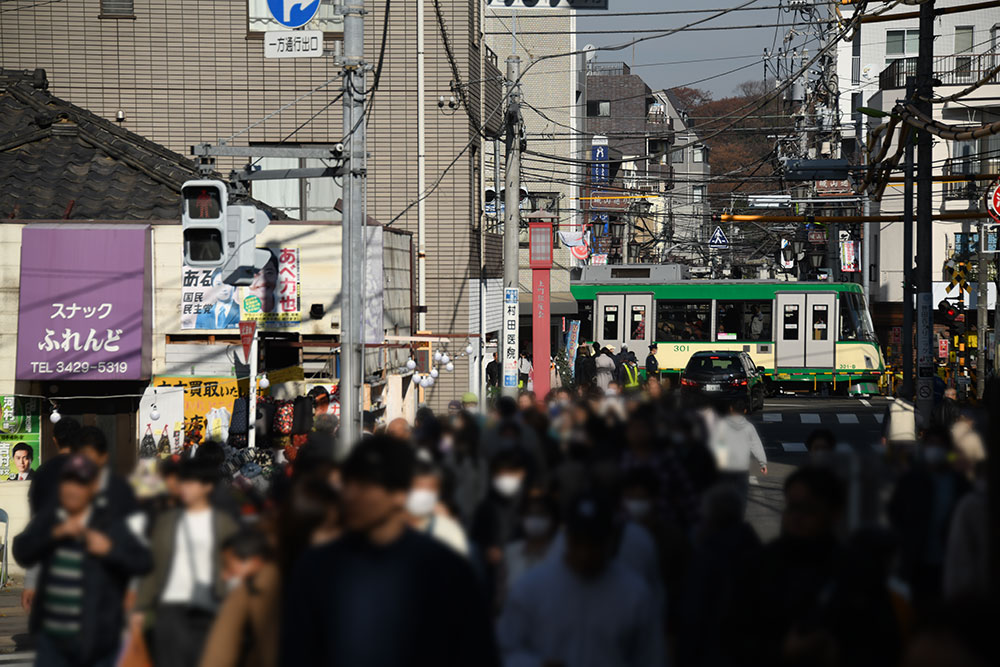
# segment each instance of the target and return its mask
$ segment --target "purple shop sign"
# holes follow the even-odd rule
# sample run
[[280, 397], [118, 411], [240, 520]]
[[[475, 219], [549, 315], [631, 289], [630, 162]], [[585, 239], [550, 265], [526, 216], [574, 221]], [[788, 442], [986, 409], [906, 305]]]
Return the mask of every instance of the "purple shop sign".
[[22, 231], [18, 336], [17, 380], [137, 380], [149, 378], [152, 313], [150, 296], [151, 228], [147, 225], [97, 224], [74, 224], [27, 225]]

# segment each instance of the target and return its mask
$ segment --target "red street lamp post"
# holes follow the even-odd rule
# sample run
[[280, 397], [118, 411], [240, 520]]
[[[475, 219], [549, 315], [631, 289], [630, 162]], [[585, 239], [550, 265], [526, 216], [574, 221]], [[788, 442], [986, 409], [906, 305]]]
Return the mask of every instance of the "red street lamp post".
[[[543, 398], [550, 391], [550, 272], [552, 264], [552, 252], [553, 226], [551, 222], [531, 220], [529, 224], [529, 265], [532, 271], [532, 344], [534, 372], [534, 391], [539, 398]], [[549, 217], [537, 212], [526, 217], [532, 218]]]

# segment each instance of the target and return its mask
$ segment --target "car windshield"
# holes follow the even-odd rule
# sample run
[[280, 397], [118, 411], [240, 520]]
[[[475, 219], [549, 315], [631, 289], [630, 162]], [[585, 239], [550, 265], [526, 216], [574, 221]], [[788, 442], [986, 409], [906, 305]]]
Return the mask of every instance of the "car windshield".
[[714, 374], [721, 374], [738, 373], [744, 371], [738, 357], [732, 356], [696, 356], [691, 358], [686, 368], [687, 373], [694, 372]]

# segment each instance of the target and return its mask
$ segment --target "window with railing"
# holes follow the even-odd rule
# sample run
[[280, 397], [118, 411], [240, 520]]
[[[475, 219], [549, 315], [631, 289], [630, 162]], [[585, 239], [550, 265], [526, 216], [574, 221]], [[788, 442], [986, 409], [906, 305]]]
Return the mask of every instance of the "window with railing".
[[134, 0], [101, 0], [100, 5], [100, 18], [135, 18], [134, 7]]
[[972, 76], [973, 62], [973, 57], [971, 53], [973, 49], [974, 39], [974, 26], [956, 26], [955, 31], [955, 67], [954, 72], [957, 79], [971, 80]]
[[889, 64], [899, 59], [916, 56], [919, 50], [919, 30], [913, 29], [911, 30], [890, 30], [886, 31], [886, 63]]

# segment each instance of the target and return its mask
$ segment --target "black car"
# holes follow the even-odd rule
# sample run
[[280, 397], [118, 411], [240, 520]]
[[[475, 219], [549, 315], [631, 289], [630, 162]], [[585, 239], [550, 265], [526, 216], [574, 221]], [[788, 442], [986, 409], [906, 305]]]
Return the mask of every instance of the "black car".
[[713, 400], [730, 402], [740, 399], [745, 400], [748, 413], [763, 407], [765, 392], [763, 368], [756, 367], [748, 354], [744, 352], [722, 351], [724, 352], [696, 352], [690, 359], [681, 376], [681, 385], [682, 395], [688, 396], [699, 395]]

